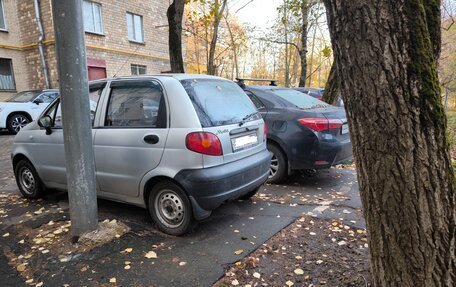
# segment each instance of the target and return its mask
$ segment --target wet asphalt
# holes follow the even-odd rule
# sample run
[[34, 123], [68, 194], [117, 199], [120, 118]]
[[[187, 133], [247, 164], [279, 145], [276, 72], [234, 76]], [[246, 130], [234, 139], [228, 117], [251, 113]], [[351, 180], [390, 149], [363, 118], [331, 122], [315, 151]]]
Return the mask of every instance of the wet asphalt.
[[[57, 258], [58, 254], [49, 254], [31, 258], [28, 265], [34, 269], [33, 279], [37, 282], [44, 282], [43, 286], [84, 286], [114, 285], [108, 281], [115, 276], [117, 286], [209, 286], [223, 275], [227, 266], [247, 256], [275, 234], [299, 218], [304, 215], [330, 219], [340, 219], [352, 227], [364, 228], [365, 224], [362, 215], [355, 169], [332, 169], [311, 174], [296, 173], [279, 185], [265, 185], [252, 200], [230, 202], [215, 210], [209, 218], [199, 223], [190, 234], [180, 237], [169, 236], [157, 231], [145, 209], [104, 200], [98, 200], [100, 220], [109, 219], [116, 219], [130, 227], [131, 231], [119, 238], [82, 254], [72, 254], [69, 262], [62, 263]], [[56, 221], [69, 218], [67, 196], [65, 192], [51, 192], [41, 201], [33, 201], [26, 204], [10, 204], [6, 201], [0, 201], [0, 207], [7, 211], [7, 217], [0, 217], [0, 234], [11, 233], [9, 237], [0, 237], [0, 245], [3, 251], [0, 255], [0, 276], [8, 286], [24, 286], [25, 277], [16, 270], [5, 255], [9, 252], [20, 255], [24, 247], [17, 244], [20, 238], [15, 238], [17, 228], [22, 225], [32, 228], [38, 228], [43, 224], [52, 220]], [[14, 179], [9, 155], [13, 137], [4, 132], [0, 132], [0, 195], [4, 197], [13, 197], [19, 195]], [[39, 216], [25, 217], [26, 212], [32, 212], [42, 207], [47, 211]], [[143, 255], [154, 247], [158, 258], [146, 259]], [[125, 270], [124, 261], [131, 261], [131, 269]], [[127, 247], [134, 250], [127, 254], [120, 252]], [[81, 272], [81, 266], [89, 266], [89, 271]]]

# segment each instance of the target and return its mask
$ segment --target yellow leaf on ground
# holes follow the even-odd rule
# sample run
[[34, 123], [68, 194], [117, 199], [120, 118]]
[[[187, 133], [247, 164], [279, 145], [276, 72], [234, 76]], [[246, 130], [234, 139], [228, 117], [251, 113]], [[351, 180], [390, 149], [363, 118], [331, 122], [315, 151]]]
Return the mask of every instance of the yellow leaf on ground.
[[16, 267], [17, 271], [21, 272], [25, 271], [26, 267], [24, 264], [21, 264]]
[[304, 273], [302, 269], [298, 268], [294, 270], [294, 273], [298, 275], [303, 275]]
[[116, 283], [116, 278], [112, 278], [108, 281], [111, 283]]
[[125, 264], [124, 269], [127, 270], [131, 269], [131, 265], [126, 265]]
[[122, 253], [129, 253], [133, 251], [133, 248], [127, 248], [124, 250], [120, 252]]
[[243, 253], [245, 251], [241, 249], [239, 250], [234, 251], [234, 254], [239, 255]]
[[152, 251], [150, 251], [146, 253], [145, 256], [145, 257], [149, 259], [153, 258], [157, 258], [157, 256], [156, 252]]
[[293, 282], [288, 280], [285, 284], [290, 287], [294, 285], [294, 283]]

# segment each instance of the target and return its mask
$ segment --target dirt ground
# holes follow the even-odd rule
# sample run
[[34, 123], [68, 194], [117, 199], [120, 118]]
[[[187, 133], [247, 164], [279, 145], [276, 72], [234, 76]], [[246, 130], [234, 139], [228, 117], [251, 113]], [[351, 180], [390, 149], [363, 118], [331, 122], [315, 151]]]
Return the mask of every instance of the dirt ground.
[[242, 286], [246, 287], [265, 286], [349, 286], [353, 287], [370, 286], [369, 261], [369, 254], [366, 230], [362, 229], [354, 229], [336, 220], [323, 220], [310, 217], [302, 217], [267, 241], [263, 246], [242, 260], [228, 267], [225, 276], [215, 283], [214, 287]]

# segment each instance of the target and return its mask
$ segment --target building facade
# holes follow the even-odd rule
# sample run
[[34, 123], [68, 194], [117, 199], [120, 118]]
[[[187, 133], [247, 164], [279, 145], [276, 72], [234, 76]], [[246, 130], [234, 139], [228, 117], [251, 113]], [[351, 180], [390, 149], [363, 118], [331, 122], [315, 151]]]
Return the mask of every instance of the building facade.
[[[84, 28], [85, 32], [89, 80], [116, 76], [142, 74], [156, 74], [170, 70], [168, 44], [168, 34], [166, 12], [169, 5], [169, 0], [131, 0], [127, 1], [115, 0], [81, 0], [83, 6]], [[31, 89], [58, 88], [58, 76], [55, 47], [54, 24], [52, 19], [51, 0], [0, 0], [0, 100], [4, 100], [16, 92]]]

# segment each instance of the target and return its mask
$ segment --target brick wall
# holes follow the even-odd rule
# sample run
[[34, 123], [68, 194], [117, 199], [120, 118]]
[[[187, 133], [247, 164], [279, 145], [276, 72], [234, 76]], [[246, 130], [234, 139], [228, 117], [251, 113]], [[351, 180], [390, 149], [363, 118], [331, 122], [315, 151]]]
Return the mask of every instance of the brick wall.
[[[87, 50], [87, 56], [91, 58], [106, 60], [107, 77], [111, 77], [115, 75], [131, 75], [131, 64], [146, 65], [148, 74], [155, 74], [170, 70], [168, 50], [168, 33], [166, 11], [169, 5], [170, 0], [131, 0], [127, 1], [111, 0], [99, 0], [93, 1], [102, 5], [102, 11], [103, 31], [102, 35], [85, 33]], [[8, 23], [8, 33], [0, 33], [0, 43], [20, 47], [36, 44], [39, 35], [35, 16], [33, 0], [3, 0], [5, 4], [5, 11]], [[44, 78], [37, 45], [30, 47], [15, 50], [0, 48], [0, 57], [10, 56], [13, 61], [17, 90], [44, 88]], [[51, 87], [58, 87], [58, 77], [54, 38], [54, 25], [52, 19], [51, 0], [40, 0], [40, 9], [42, 22], [45, 33], [45, 55]], [[126, 16], [128, 12], [143, 16], [144, 43], [129, 42]], [[0, 91], [0, 100], [5, 97], [6, 93]]]

